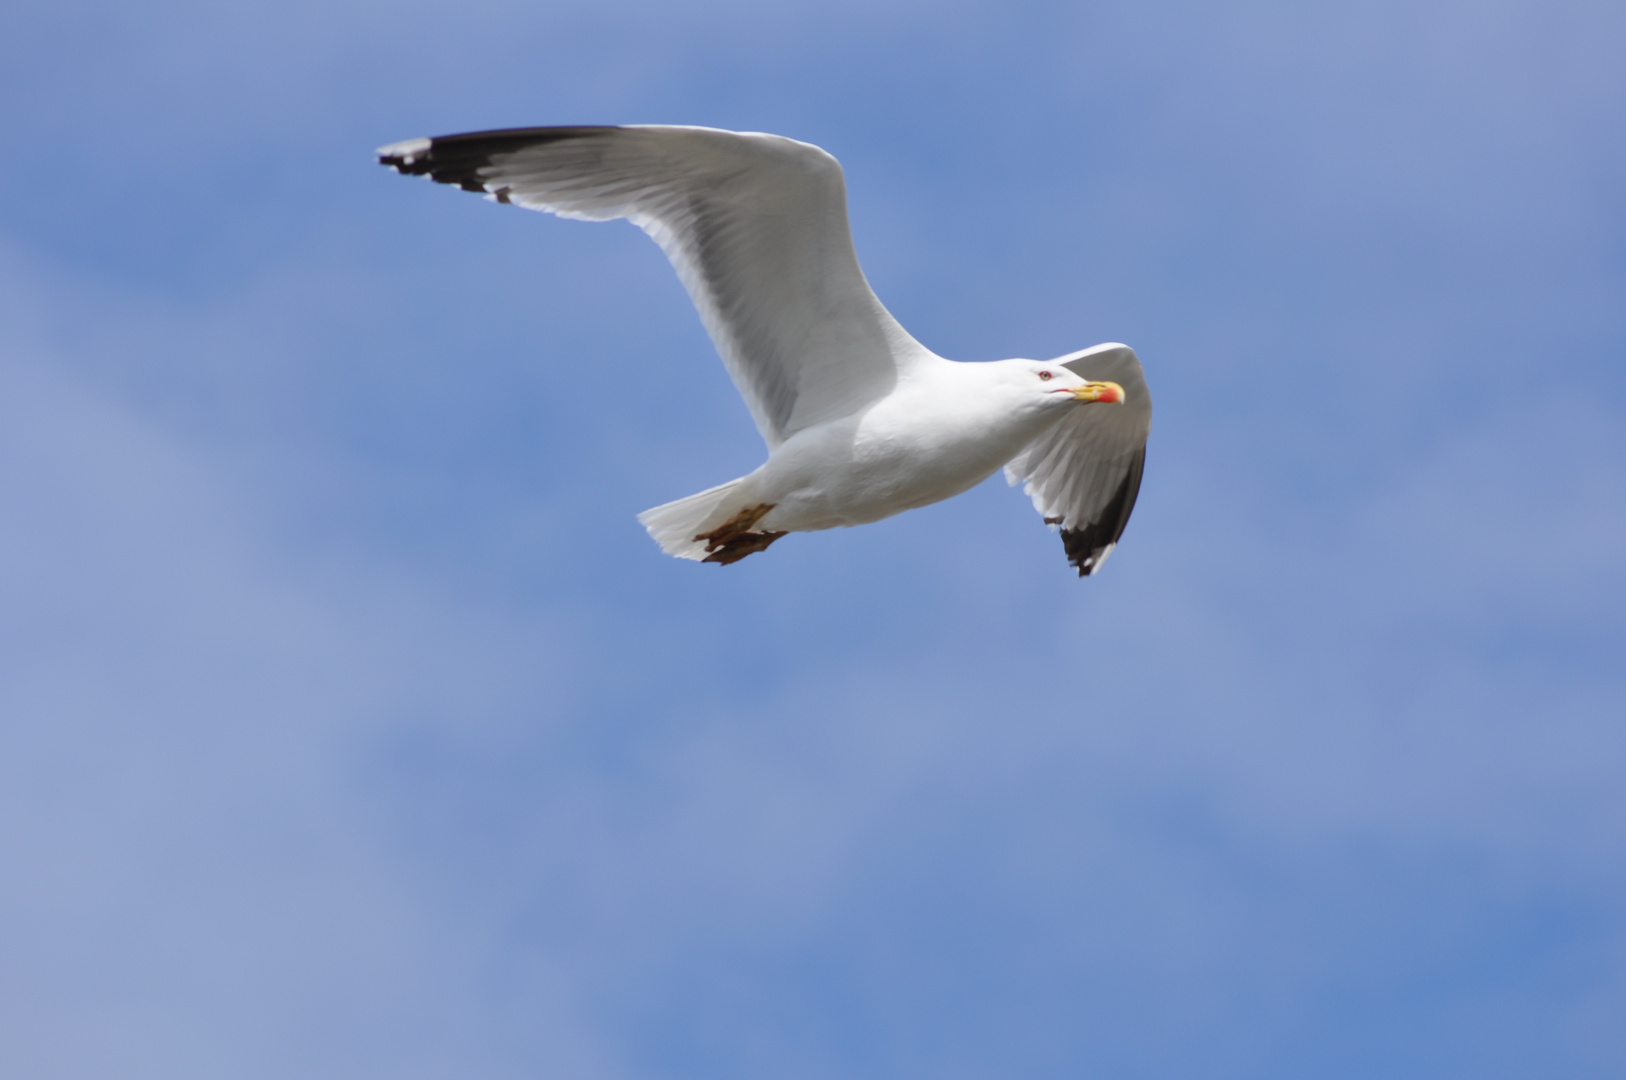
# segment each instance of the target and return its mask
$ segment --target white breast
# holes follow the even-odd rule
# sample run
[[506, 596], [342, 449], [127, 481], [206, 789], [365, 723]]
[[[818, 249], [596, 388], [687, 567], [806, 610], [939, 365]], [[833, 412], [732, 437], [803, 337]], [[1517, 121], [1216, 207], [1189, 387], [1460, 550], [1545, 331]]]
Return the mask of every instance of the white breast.
[[1061, 408], [1039, 412], [1016, 409], [980, 365], [944, 362], [928, 377], [909, 381], [859, 414], [803, 431], [776, 449], [754, 476], [754, 497], [776, 508], [763, 522], [764, 529], [806, 531], [866, 523], [948, 498], [971, 488], [996, 472], [1063, 414]]

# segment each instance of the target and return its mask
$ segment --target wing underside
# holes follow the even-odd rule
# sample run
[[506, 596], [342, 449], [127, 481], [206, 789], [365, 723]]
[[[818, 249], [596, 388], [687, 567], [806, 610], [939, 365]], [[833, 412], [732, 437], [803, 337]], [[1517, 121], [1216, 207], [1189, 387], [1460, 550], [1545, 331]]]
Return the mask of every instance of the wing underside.
[[1125, 389], [1125, 401], [1118, 405], [1089, 405], [1077, 409], [1029, 445], [1005, 469], [1009, 484], [1022, 484], [1047, 524], [1059, 527], [1068, 561], [1085, 577], [1098, 571], [1119, 541], [1136, 502], [1144, 467], [1146, 442], [1150, 426], [1151, 402], [1139, 361], [1131, 348], [1113, 343], [1059, 359], [1062, 364], [1087, 379], [1118, 382]]
[[770, 448], [803, 428], [853, 411], [891, 391], [900, 366], [927, 352], [892, 319], [868, 286], [855, 257], [848, 228], [843, 175], [835, 159], [817, 147], [776, 136], [679, 127], [543, 127], [483, 132], [401, 142], [379, 150], [379, 160], [399, 171], [485, 193], [497, 201], [587, 220], [629, 219], [658, 241], [677, 271]]

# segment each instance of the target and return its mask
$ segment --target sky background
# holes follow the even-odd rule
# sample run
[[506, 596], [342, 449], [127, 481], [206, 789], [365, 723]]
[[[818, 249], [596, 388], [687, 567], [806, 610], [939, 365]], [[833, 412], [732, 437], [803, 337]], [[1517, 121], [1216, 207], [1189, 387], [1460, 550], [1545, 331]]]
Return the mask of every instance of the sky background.
[[[1626, 16], [1620, 3], [698, 3], [97, 3], [9, 0], [0, 11], [0, 964], [0, 1074], [34, 1078], [535, 1078], [1614, 1078], [1626, 1073]], [[860, 529], [795, 536], [732, 568], [664, 558], [633, 515], [753, 469], [763, 447], [672, 272], [641, 233], [517, 212], [378, 168], [372, 148], [410, 137], [503, 126], [664, 121], [776, 132], [823, 145], [846, 165], [857, 250], [880, 297], [924, 344], [953, 359], [1042, 358], [1115, 339], [1140, 351], [1158, 408], [1139, 508], [1106, 571], [1081, 583], [1026, 500], [997, 479], [957, 499]]]

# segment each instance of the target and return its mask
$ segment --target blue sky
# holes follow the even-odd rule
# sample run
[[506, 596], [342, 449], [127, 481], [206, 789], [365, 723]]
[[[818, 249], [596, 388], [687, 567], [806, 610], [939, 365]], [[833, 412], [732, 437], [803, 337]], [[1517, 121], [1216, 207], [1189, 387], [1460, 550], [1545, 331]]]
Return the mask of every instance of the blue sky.
[[[1616, 1077], [1626, 1068], [1626, 371], [1625, 12], [1607, 3], [1132, 4], [83, 4], [16, 0], [0, 16], [0, 569], [0, 1070], [28, 1077], [728, 1078], [733, 1077]], [[403, 138], [507, 125], [665, 121], [771, 131], [822, 144], [845, 163], [858, 253], [881, 298], [924, 344], [960, 360], [1051, 356], [1109, 339], [1137, 346], [1158, 404], [1141, 504], [1106, 572], [1080, 583], [1024, 498], [999, 483], [871, 527], [794, 537], [732, 568], [664, 558], [633, 515], [754, 468], [762, 446], [665, 260], [634, 228], [555, 221], [395, 176], [372, 164], [372, 147]]]

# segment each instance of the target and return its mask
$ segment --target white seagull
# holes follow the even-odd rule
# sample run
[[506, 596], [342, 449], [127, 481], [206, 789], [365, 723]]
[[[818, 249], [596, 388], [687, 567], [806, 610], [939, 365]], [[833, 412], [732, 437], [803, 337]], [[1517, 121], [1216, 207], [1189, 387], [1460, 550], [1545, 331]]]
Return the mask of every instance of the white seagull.
[[960, 494], [1003, 467], [1010, 484], [1024, 483], [1045, 523], [1059, 527], [1067, 557], [1082, 577], [1096, 572], [1116, 545], [1137, 498], [1152, 407], [1139, 360], [1131, 348], [1112, 342], [1046, 361], [952, 362], [917, 342], [881, 305], [859, 267], [850, 237], [842, 168], [821, 148], [775, 135], [680, 126], [514, 128], [416, 139], [380, 148], [380, 163], [484, 194], [498, 201], [587, 221], [627, 218], [655, 239], [674, 265], [770, 451], [766, 462], [746, 476], [644, 512], [638, 518], [664, 551], [676, 557], [727, 564], [764, 549], [787, 533], [863, 524]]

